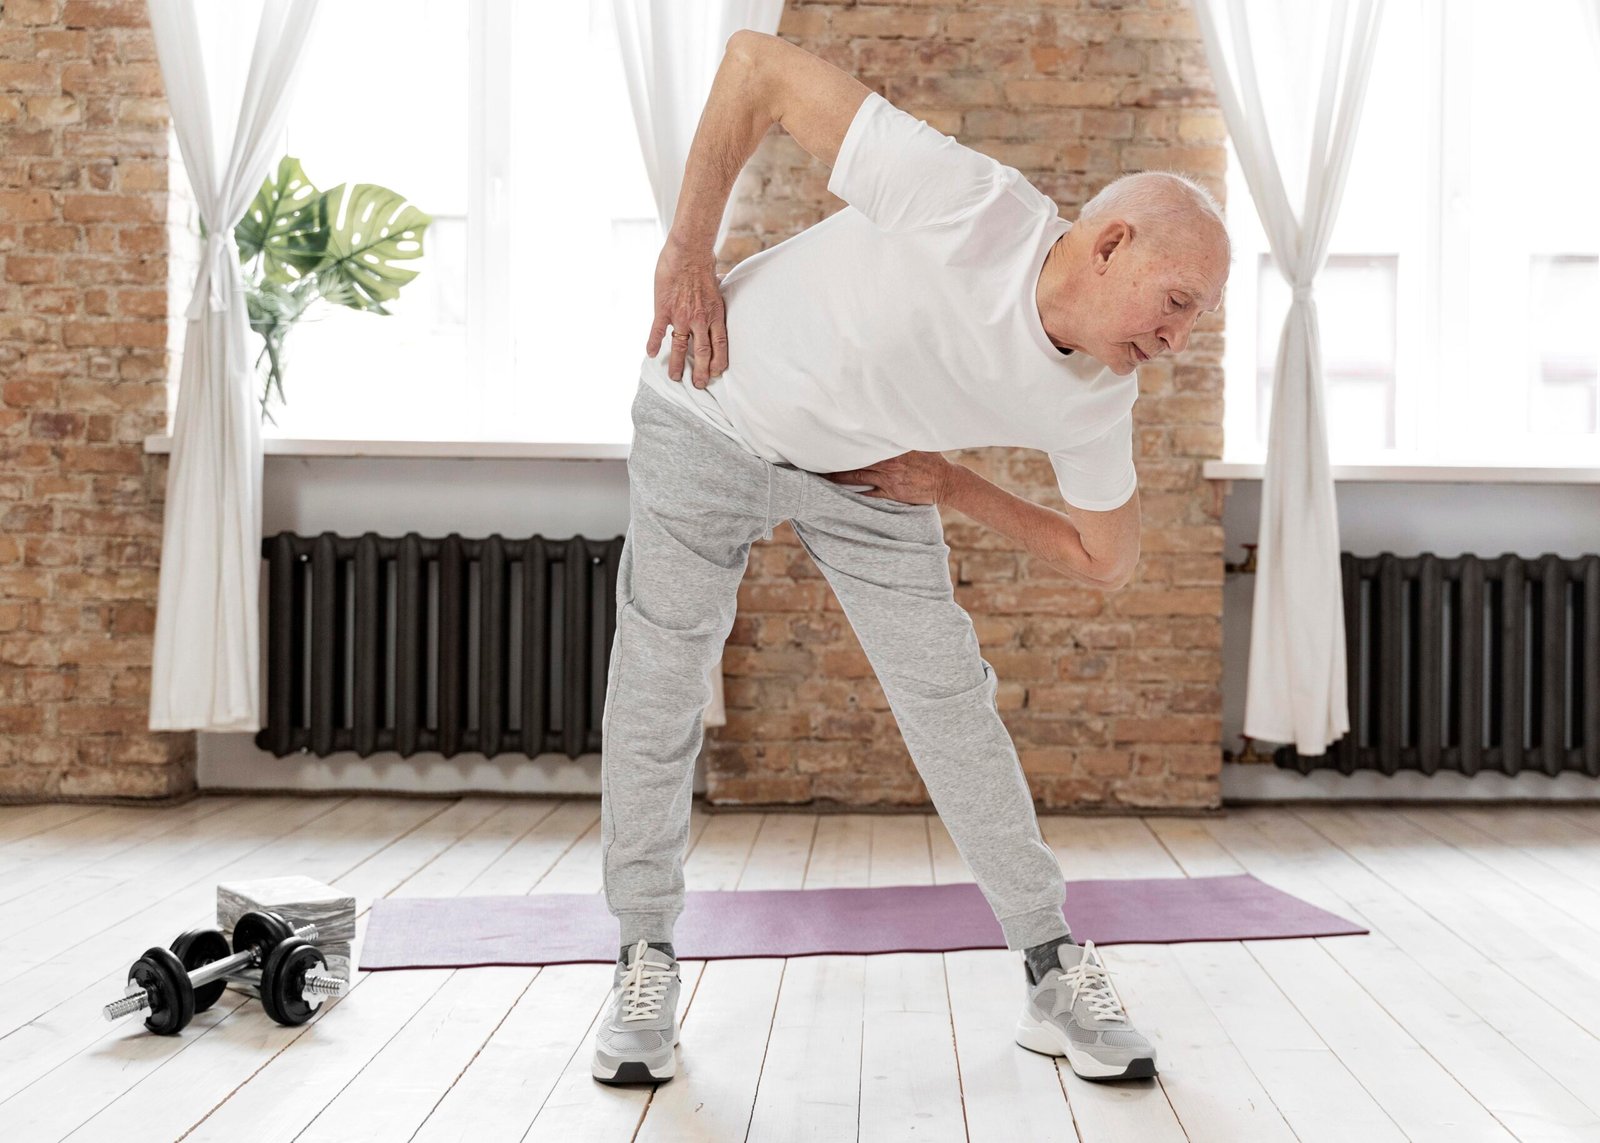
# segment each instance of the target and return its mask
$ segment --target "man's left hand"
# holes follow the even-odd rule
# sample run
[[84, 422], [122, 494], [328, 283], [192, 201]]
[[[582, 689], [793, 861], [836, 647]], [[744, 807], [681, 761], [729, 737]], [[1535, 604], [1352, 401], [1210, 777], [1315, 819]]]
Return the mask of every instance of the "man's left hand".
[[820, 474], [838, 484], [873, 486], [864, 495], [912, 504], [938, 503], [945, 497], [956, 465], [945, 459], [940, 452], [911, 451], [875, 463], [864, 468]]

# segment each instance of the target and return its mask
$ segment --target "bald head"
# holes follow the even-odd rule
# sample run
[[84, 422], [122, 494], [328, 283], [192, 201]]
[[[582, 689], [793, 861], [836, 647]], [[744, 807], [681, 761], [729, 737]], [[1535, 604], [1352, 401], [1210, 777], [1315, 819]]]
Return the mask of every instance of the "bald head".
[[1107, 184], [1086, 203], [1080, 212], [1077, 225], [1093, 229], [1106, 222], [1122, 220], [1136, 227], [1143, 226], [1159, 245], [1177, 250], [1200, 243], [1213, 243], [1220, 246], [1224, 262], [1231, 257], [1231, 246], [1221, 208], [1214, 197], [1203, 185], [1181, 174], [1161, 171], [1143, 171], [1124, 175]]
[[1183, 175], [1159, 170], [1127, 174], [1106, 185], [1085, 204], [1072, 228], [1057, 241], [1042, 269], [1037, 291], [1040, 314], [1051, 340], [1060, 347], [1082, 350], [1124, 375], [1146, 360], [1182, 351], [1199, 316], [1219, 308], [1232, 256], [1226, 227], [1217, 201], [1202, 185]]

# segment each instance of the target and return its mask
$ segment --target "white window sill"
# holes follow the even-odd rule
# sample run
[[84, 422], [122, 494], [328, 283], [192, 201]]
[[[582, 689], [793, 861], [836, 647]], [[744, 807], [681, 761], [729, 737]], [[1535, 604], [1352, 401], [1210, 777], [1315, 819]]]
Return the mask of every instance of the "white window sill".
[[[262, 445], [266, 456], [470, 459], [627, 459], [630, 446], [622, 443], [589, 442], [372, 441], [289, 438], [265, 438]], [[1579, 484], [1600, 484], [1600, 467], [1415, 464], [1388, 464], [1380, 465], [1333, 465], [1335, 482], [1400, 482]], [[1264, 467], [1261, 463], [1208, 460], [1202, 469], [1205, 478], [1220, 480], [1261, 480]], [[171, 437], [163, 433], [146, 436], [143, 449], [150, 454], [168, 454], [171, 450]]]
[[[264, 438], [263, 453], [270, 456], [473, 459], [574, 459], [578, 460], [627, 459], [630, 446], [622, 443], [554, 442], [404, 441], [373, 441], [283, 438]], [[149, 454], [171, 453], [172, 438], [165, 434], [151, 434], [144, 439], [144, 451]]]
[[[1600, 484], [1600, 467], [1415, 464], [1335, 465], [1331, 467], [1335, 482], [1438, 482], [1461, 483]], [[1204, 463], [1203, 473], [1206, 478], [1222, 480], [1261, 480], [1265, 464], [1209, 460]]]

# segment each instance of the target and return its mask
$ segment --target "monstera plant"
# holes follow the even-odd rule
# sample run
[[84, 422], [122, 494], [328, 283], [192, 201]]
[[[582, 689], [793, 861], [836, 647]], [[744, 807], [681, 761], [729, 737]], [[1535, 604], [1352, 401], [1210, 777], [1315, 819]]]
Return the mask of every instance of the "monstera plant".
[[297, 158], [284, 156], [274, 177], [268, 177], [233, 233], [243, 267], [248, 319], [265, 344], [256, 366], [263, 373], [262, 413], [272, 421], [268, 406], [274, 388], [283, 402], [284, 344], [287, 334], [317, 299], [371, 313], [392, 316], [383, 306], [420, 272], [397, 264], [423, 256], [423, 234], [433, 218], [410, 205], [401, 194], [376, 184], [342, 184], [320, 193], [305, 175]]

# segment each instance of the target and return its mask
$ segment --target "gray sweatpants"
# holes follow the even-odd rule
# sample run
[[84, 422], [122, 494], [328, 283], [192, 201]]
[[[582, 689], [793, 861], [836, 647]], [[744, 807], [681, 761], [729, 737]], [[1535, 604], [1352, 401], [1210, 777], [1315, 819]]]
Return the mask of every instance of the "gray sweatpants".
[[632, 410], [635, 434], [628, 462], [631, 516], [621, 557], [617, 588], [617, 621], [603, 714], [601, 848], [607, 909], [620, 920], [620, 944], [670, 940], [684, 901], [682, 863], [687, 847], [694, 767], [703, 739], [702, 715], [711, 698], [710, 672], [730, 631], [751, 544], [786, 518], [828, 581], [872, 665], [931, 800], [1002, 928], [1008, 948], [1017, 951], [1065, 935], [1063, 871], [1042, 837], [1015, 748], [995, 706], [997, 678], [981, 652], [970, 618], [954, 598], [939, 508], [864, 495], [804, 469], [766, 462], [641, 382]]

